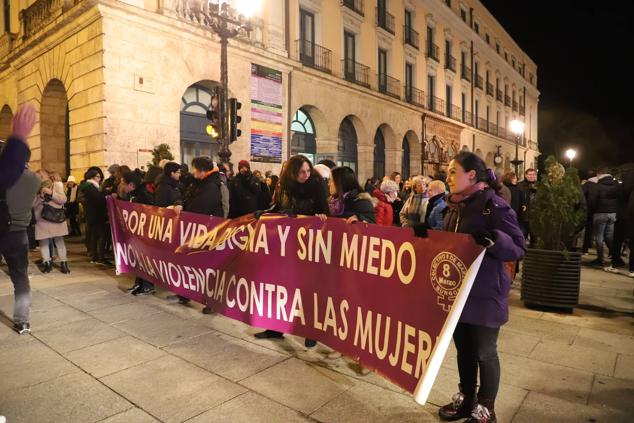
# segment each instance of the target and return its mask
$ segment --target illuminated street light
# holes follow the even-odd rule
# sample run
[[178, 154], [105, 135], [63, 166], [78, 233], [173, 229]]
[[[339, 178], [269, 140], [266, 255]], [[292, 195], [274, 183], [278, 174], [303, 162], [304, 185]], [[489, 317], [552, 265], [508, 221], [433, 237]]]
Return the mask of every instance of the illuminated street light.
[[519, 159], [519, 145], [520, 139], [524, 133], [525, 126], [524, 122], [519, 120], [515, 119], [510, 122], [510, 128], [512, 133], [515, 134], [516, 138], [515, 142], [516, 146], [515, 153], [515, 159], [510, 162], [514, 165], [515, 174], [519, 177], [519, 167], [524, 161]]
[[570, 166], [572, 166], [572, 162], [575, 157], [576, 157], [577, 153], [575, 149], [574, 149], [571, 148], [566, 150], [565, 154], [569, 161]]

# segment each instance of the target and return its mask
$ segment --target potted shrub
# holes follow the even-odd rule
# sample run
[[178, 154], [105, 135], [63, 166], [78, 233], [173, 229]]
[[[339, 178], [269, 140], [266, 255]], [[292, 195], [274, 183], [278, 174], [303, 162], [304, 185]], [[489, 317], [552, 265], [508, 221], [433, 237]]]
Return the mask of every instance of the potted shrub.
[[570, 312], [578, 304], [579, 294], [581, 262], [581, 253], [574, 250], [574, 240], [585, 218], [584, 202], [577, 170], [571, 167], [566, 169], [551, 155], [546, 161], [546, 173], [540, 177], [535, 196], [530, 204], [529, 219], [532, 236], [535, 237], [534, 248], [527, 248], [522, 275], [521, 298], [526, 306], [543, 306], [563, 309]]

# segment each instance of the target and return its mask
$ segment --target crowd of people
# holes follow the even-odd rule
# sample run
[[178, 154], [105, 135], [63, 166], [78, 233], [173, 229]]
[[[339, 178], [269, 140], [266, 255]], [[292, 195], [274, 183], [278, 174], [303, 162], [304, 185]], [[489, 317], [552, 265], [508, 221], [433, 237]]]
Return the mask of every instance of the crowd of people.
[[[315, 165], [305, 156], [293, 155], [283, 164], [280, 175], [252, 170], [249, 161], [239, 160], [236, 170], [228, 164], [218, 164], [208, 157], [195, 157], [190, 166], [166, 160], [143, 171], [115, 163], [107, 168], [107, 178], [100, 167], [89, 167], [79, 184], [72, 175], [64, 183], [55, 170], [29, 171], [29, 148], [26, 140], [35, 120], [33, 107], [27, 105], [17, 112], [13, 121], [13, 131], [0, 156], [0, 253], [6, 260], [15, 289], [14, 329], [19, 333], [30, 333], [31, 296], [27, 271], [29, 247], [37, 241], [41, 255], [40, 268], [45, 274], [54, 270], [53, 257], [59, 258], [59, 271], [70, 273], [64, 239], [68, 235], [81, 235], [83, 227], [87, 252], [95, 266], [109, 266], [112, 249], [105, 197], [112, 196], [121, 200], [213, 216], [234, 218], [254, 213], [256, 219], [266, 213], [315, 216], [324, 221], [329, 218], [344, 218], [349, 225], [357, 222], [407, 228], [417, 236], [426, 237], [428, 229], [467, 233], [487, 251], [454, 334], [460, 379], [459, 393], [438, 412], [443, 420], [469, 419], [478, 423], [495, 422], [495, 400], [499, 386], [500, 368], [496, 345], [500, 327], [508, 321], [508, 295], [514, 274], [508, 270], [506, 263], [522, 260], [526, 246], [534, 242], [529, 220], [531, 205], [537, 191], [537, 171], [528, 168], [521, 183], [514, 172], [497, 175], [487, 167], [480, 157], [470, 152], [459, 152], [445, 170], [438, 171], [433, 177], [419, 175], [404, 179], [397, 171], [382, 178], [374, 177], [360, 184], [354, 169], [324, 159]], [[626, 195], [628, 184], [619, 184], [608, 174], [603, 172], [583, 184], [588, 211], [588, 218], [583, 248], [587, 252], [594, 235], [598, 256], [595, 264], [603, 265], [603, 243], [607, 244], [611, 257], [610, 272], [623, 265], [621, 250], [624, 239], [632, 240], [619, 225], [632, 218], [632, 195]], [[129, 292], [133, 295], [152, 295], [155, 286], [150, 282], [138, 277]], [[282, 338], [284, 334], [271, 330], [256, 333], [255, 338]], [[306, 348], [315, 347], [316, 340], [305, 339]], [[188, 298], [175, 297], [181, 304], [188, 304]], [[630, 254], [630, 273], [634, 271]]]

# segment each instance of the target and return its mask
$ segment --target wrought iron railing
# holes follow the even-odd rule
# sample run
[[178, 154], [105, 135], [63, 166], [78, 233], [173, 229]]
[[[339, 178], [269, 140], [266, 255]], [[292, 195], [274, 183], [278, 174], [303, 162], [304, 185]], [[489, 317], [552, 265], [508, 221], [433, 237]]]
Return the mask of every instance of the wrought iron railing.
[[461, 78], [467, 81], [471, 82], [472, 78], [471, 72], [471, 68], [463, 64], [462, 63], [461, 70]]
[[486, 94], [492, 96], [494, 96], [494, 85], [488, 82], [486, 84]]
[[419, 33], [410, 26], [406, 25], [404, 25], [404, 43], [409, 45], [417, 49], [419, 49]]
[[377, 74], [378, 86], [378, 91], [382, 93], [390, 96], [396, 98], [400, 98], [400, 81], [386, 74]]
[[497, 101], [503, 102], [504, 95], [503, 94], [502, 90], [497, 89], [496, 91], [496, 95]]
[[505, 106], [511, 106], [511, 97], [507, 95], [505, 95], [504, 99]]
[[439, 62], [439, 47], [436, 45], [432, 43], [428, 42], [427, 45], [427, 51], [426, 53], [428, 58], [430, 58], [436, 61], [437, 62]]
[[520, 115], [525, 116], [525, 107], [524, 105], [520, 105], [519, 107], [519, 111]]
[[513, 101], [512, 104], [512, 110], [514, 111], [518, 111], [518, 103], [517, 101]]
[[462, 121], [462, 113], [461, 108], [452, 104], [448, 103], [447, 102], [446, 111], [446, 116], [447, 116], [454, 120], [458, 121]]
[[356, 62], [350, 59], [342, 60], [343, 75], [345, 80], [352, 82], [365, 87], [370, 88], [370, 80], [369, 82], [370, 69], [369, 67]]
[[473, 115], [471, 112], [464, 110], [462, 112], [462, 122], [468, 125], [473, 126]]
[[497, 125], [491, 122], [489, 122], [488, 125], [488, 132], [491, 134], [498, 135], [498, 129]]
[[297, 58], [302, 64], [328, 73], [332, 73], [332, 51], [311, 41], [299, 39], [296, 43]]
[[409, 85], [404, 85], [405, 100], [409, 103], [421, 107], [425, 107], [425, 95], [423, 91]]
[[483, 87], [483, 80], [482, 76], [476, 74], [474, 80], [475, 78], [475, 87], [478, 88], [482, 89]]
[[445, 59], [445, 69], [448, 69], [455, 72], [456, 68], [456, 59], [452, 56], [450, 54], [446, 54]]
[[428, 95], [427, 102], [428, 106], [427, 108], [432, 111], [436, 113], [443, 114], [445, 114], [444, 100], [434, 96]]
[[343, 5], [357, 13], [361, 15], [362, 16], [364, 16], [364, 0], [342, 0], [342, 5]]
[[395, 33], [395, 20], [394, 16], [385, 10], [380, 10], [377, 6], [376, 11], [376, 26], [381, 28], [394, 35]]
[[35, 2], [20, 12], [20, 18], [22, 22], [23, 34], [23, 38], [28, 38], [48, 24], [64, 13], [65, 9], [68, 9], [79, 2], [81, 0], [36, 0]]
[[486, 131], [488, 131], [488, 125], [486, 119], [479, 117], [476, 122], [477, 126], [476, 127], [481, 130]]

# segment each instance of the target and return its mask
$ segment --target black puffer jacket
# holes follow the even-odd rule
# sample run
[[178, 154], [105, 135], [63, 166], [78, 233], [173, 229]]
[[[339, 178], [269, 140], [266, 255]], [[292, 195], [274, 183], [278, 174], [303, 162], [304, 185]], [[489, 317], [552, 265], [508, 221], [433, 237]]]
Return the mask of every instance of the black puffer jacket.
[[224, 216], [223, 211], [221, 193], [220, 189], [221, 183], [219, 172], [216, 170], [203, 179], [195, 179], [185, 195], [184, 202], [184, 210], [190, 212], [221, 217]]
[[356, 215], [359, 220], [369, 223], [376, 223], [376, 218], [375, 211], [371, 196], [368, 193], [364, 192], [359, 193], [358, 191], [354, 190], [347, 195], [344, 202], [344, 210], [342, 215], [336, 217], [347, 218]]
[[250, 171], [244, 174], [239, 173], [229, 181], [230, 205], [229, 217], [233, 218], [245, 215], [256, 211], [261, 208], [260, 202], [260, 198], [262, 194], [261, 189], [260, 182]]
[[304, 183], [294, 183], [288, 188], [288, 192], [282, 192], [272, 211], [305, 215], [329, 214], [327, 185], [323, 181], [323, 179], [319, 176], [312, 174], [310, 178]]
[[606, 175], [597, 181], [597, 189], [590, 192], [589, 205], [589, 209], [594, 211], [594, 213], [617, 213], [621, 186], [611, 175]]
[[158, 180], [158, 186], [155, 193], [155, 205], [159, 207], [166, 207], [180, 205], [183, 203], [181, 193], [179, 189], [179, 182], [170, 177], [168, 177], [161, 175]]

